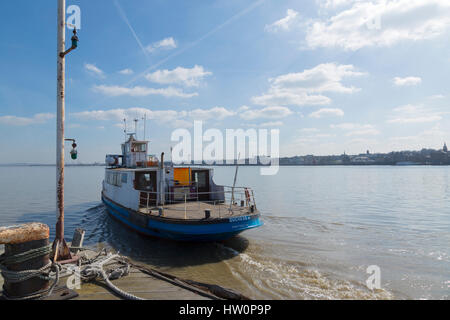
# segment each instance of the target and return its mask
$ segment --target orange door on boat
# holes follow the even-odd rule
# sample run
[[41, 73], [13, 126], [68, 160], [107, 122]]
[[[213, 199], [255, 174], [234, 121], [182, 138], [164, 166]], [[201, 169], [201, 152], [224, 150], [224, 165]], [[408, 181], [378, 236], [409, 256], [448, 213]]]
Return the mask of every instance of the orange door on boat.
[[186, 186], [190, 185], [191, 181], [191, 169], [189, 168], [175, 168], [174, 171], [174, 178], [175, 182], [178, 182], [178, 185], [185, 186]]

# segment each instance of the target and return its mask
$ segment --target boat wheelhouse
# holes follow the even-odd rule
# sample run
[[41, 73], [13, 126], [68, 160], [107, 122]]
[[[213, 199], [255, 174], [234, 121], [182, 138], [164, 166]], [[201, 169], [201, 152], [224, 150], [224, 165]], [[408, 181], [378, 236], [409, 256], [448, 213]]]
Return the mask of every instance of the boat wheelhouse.
[[262, 222], [256, 204], [253, 191], [249, 188], [221, 186], [215, 184], [213, 178], [213, 169], [202, 167], [174, 166], [165, 166], [163, 153], [160, 161], [154, 156], [148, 156], [149, 141], [138, 141], [132, 134], [129, 138], [122, 146], [122, 155], [106, 155], [106, 161], [105, 178], [103, 182], [102, 199], [106, 206], [109, 214], [135, 231], [146, 235], [182, 241], [213, 241], [224, 240], [247, 230], [261, 226]]

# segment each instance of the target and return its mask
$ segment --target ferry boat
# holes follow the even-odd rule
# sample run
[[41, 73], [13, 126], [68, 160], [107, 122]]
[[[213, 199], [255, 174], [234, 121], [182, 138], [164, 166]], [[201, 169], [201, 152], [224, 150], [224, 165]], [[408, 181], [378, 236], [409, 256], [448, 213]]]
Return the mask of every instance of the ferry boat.
[[150, 236], [180, 241], [221, 241], [235, 236], [244, 231], [262, 226], [261, 216], [257, 208], [252, 188], [222, 186], [216, 185], [213, 180], [213, 169], [202, 167], [178, 166], [171, 165], [165, 166], [163, 153], [160, 160], [154, 156], [148, 156], [149, 141], [138, 141], [133, 134], [129, 134], [129, 138], [122, 146], [122, 155], [106, 155], [106, 161], [105, 178], [103, 182], [102, 200], [111, 216], [136, 232]]

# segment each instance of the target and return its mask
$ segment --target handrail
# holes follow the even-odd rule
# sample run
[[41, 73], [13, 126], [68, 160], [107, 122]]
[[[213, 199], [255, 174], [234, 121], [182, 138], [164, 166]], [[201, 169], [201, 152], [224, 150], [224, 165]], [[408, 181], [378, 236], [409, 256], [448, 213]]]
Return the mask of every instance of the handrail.
[[[239, 189], [245, 189], [242, 191], [234, 191], [235, 199], [240, 199], [241, 203], [240, 207], [236, 201], [229, 207], [223, 204], [231, 201], [226, 195], [233, 195], [233, 190], [226, 190], [206, 192], [194, 192], [191, 194], [185, 193], [185, 194], [178, 192], [164, 192], [164, 197], [169, 196], [170, 200], [166, 201], [164, 205], [158, 204], [158, 199], [161, 194], [158, 192], [139, 190], [140, 194], [139, 196], [141, 200], [139, 202], [141, 206], [142, 194], [146, 195], [146, 203], [144, 208], [148, 209], [163, 209], [162, 212], [170, 205], [180, 204], [184, 203], [184, 207], [178, 208], [171, 206], [169, 210], [181, 212], [184, 212], [184, 219], [187, 220], [189, 212], [198, 212], [200, 209], [200, 203], [210, 204], [218, 208], [219, 213], [219, 217], [221, 217], [221, 208], [226, 209], [232, 216], [236, 210], [240, 212], [244, 210], [249, 210], [253, 207], [256, 211], [256, 204], [253, 190], [251, 188], [239, 187]], [[208, 200], [200, 200], [199, 195], [223, 195], [222, 199]], [[172, 195], [178, 195], [183, 197], [184, 199], [177, 200], [170, 197]], [[156, 201], [156, 205], [150, 204], [150, 195], [156, 195], [152, 200]], [[194, 203], [199, 203], [199, 208], [190, 208]], [[222, 186], [224, 189], [232, 187]], [[184, 187], [187, 189], [190, 187]]]
[[[231, 191], [221, 191], [217, 192], [196, 192], [194, 193], [200, 195], [213, 194], [228, 194], [233, 192]], [[136, 190], [143, 193], [155, 194], [156, 195], [160, 194], [160, 192], [156, 192], [141, 190]], [[165, 195], [170, 195], [179, 194], [181, 193], [169, 192], [164, 192]], [[247, 189], [251, 192], [253, 190], [249, 189]]]

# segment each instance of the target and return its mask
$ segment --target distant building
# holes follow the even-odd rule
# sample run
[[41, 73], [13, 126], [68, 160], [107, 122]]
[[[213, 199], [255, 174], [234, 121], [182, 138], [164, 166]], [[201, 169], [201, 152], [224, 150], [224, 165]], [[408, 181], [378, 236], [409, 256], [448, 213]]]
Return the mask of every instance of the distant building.
[[355, 164], [370, 164], [375, 162], [367, 157], [362, 156], [358, 156], [351, 159], [351, 162]]
[[448, 149], [446, 143], [444, 143], [443, 150], [446, 154], [448, 151]]

